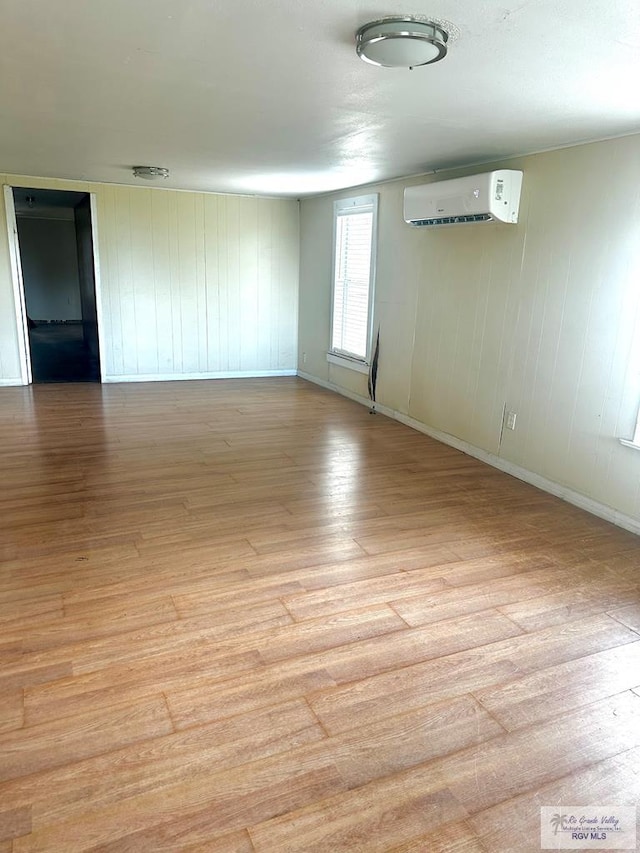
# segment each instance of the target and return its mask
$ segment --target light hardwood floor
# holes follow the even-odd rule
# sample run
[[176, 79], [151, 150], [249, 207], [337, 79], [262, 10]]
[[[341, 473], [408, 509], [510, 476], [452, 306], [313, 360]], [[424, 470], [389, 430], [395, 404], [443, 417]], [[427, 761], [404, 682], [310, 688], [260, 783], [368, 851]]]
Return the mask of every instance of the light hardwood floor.
[[109, 385], [65, 385], [0, 389], [0, 521], [2, 528], [0, 591], [0, 853], [32, 851], [205, 851], [231, 853], [375, 851], [446, 853], [540, 851], [540, 805], [636, 803], [640, 797], [640, 539], [347, 400], [296, 379]]

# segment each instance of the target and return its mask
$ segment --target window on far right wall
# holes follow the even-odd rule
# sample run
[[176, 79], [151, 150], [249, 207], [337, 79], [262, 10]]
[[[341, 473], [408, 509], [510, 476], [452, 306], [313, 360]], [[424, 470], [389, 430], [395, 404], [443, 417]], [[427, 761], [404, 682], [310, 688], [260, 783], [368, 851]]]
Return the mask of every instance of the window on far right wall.
[[332, 318], [330, 355], [364, 365], [369, 363], [370, 355], [376, 243], [378, 196], [374, 194], [335, 201], [334, 206], [334, 258], [332, 300]]
[[634, 432], [632, 438], [630, 439], [623, 438], [619, 439], [622, 444], [633, 448], [640, 449], [640, 411], [638, 411]]

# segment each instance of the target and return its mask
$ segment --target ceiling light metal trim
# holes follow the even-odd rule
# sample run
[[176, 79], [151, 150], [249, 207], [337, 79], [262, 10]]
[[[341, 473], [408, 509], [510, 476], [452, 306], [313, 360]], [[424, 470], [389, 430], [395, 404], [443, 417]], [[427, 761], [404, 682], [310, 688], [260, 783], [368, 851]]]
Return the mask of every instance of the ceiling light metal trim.
[[133, 166], [133, 175], [138, 178], [143, 178], [147, 180], [154, 180], [158, 178], [163, 178], [165, 179], [169, 177], [169, 169], [163, 167], [151, 166]]
[[[449, 34], [443, 26], [431, 20], [422, 20], [411, 17], [388, 17], [364, 24], [356, 33], [356, 52], [363, 61], [382, 67], [398, 67], [413, 68], [438, 62], [446, 56]], [[385, 44], [391, 46], [400, 39], [406, 42], [405, 47], [409, 47], [409, 42], [415, 42], [416, 52], [411, 56], [409, 51], [406, 59], [399, 60], [393, 51], [384, 51]], [[427, 45], [435, 49], [435, 55], [425, 59], [423, 51]]]

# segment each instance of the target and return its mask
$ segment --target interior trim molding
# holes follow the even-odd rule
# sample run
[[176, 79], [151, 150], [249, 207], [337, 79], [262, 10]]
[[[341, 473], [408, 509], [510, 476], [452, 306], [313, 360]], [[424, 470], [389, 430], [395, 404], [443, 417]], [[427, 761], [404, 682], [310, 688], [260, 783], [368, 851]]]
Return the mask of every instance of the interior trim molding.
[[103, 380], [104, 383], [143, 382], [222, 379], [247, 378], [260, 378], [284, 376], [296, 376], [298, 372], [294, 369], [289, 370], [265, 370], [243, 371], [226, 371], [195, 373], [167, 374], [138, 374], [106, 375]]
[[21, 378], [15, 378], [13, 379], [0, 379], [0, 387], [4, 387], [25, 386], [25, 384]]
[[340, 355], [329, 351], [326, 355], [327, 362], [348, 369], [365, 374], [369, 374], [370, 369], [370, 365], [366, 362]]
[[[640, 521], [571, 489], [528, 470], [449, 434], [433, 428], [405, 414], [377, 403], [375, 407], [376, 411], [458, 450], [510, 475], [635, 534], [640, 535]], [[299, 377], [346, 397], [371, 409], [371, 403], [369, 399], [329, 382], [298, 370]]]

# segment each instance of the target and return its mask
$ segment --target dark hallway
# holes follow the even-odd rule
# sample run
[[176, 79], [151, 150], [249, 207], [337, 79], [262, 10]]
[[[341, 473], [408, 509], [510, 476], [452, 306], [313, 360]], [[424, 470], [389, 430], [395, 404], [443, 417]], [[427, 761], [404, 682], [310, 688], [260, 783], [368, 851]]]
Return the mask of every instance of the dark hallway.
[[82, 323], [43, 323], [34, 325], [29, 332], [33, 380], [35, 382], [67, 382], [100, 381], [98, 360], [90, 353], [84, 339]]
[[20, 188], [13, 191], [25, 299], [32, 377], [32, 382], [100, 382], [100, 372], [90, 199], [87, 193]]

